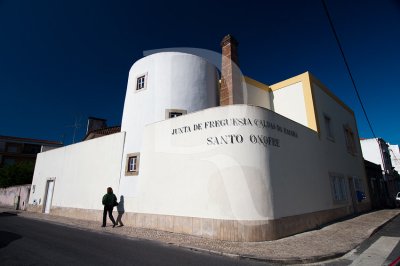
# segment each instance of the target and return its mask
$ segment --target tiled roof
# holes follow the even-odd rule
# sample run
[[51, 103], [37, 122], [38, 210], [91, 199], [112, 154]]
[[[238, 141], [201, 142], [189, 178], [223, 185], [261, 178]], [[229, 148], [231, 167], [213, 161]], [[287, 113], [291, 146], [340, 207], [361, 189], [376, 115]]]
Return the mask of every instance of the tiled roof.
[[116, 133], [121, 132], [121, 127], [119, 126], [115, 126], [111, 127], [103, 128], [95, 130], [87, 133], [83, 140], [87, 140], [99, 137]]

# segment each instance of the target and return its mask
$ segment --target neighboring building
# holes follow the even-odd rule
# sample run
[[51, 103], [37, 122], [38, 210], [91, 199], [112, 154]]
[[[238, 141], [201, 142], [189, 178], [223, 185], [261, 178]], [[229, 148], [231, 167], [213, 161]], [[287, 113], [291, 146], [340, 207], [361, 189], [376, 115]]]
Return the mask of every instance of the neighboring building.
[[[370, 204], [362, 155], [353, 111], [308, 72], [270, 86], [240, 75], [237, 66], [237, 43], [229, 34], [222, 42], [222, 75], [220, 83], [217, 68], [205, 59], [192, 54], [177, 52], [165, 52], [149, 55], [137, 61], [130, 70], [120, 132], [93, 139], [40, 154], [36, 165], [33, 183], [36, 189], [30, 193], [30, 210], [101, 221], [101, 198], [109, 185], [119, 197], [124, 197], [124, 224], [190, 234], [217, 239], [237, 241], [261, 241], [279, 238], [314, 228], [322, 224], [356, 212], [369, 210]], [[367, 198], [357, 198], [357, 191], [361, 192]]]
[[0, 136], [0, 167], [15, 164], [21, 162], [35, 162], [37, 153], [42, 151], [46, 151], [63, 146], [61, 142], [24, 138], [8, 136]]
[[381, 209], [390, 206], [388, 201], [390, 197], [389, 196], [387, 188], [386, 183], [383, 177], [381, 167], [379, 164], [375, 164], [364, 159], [364, 163], [366, 171], [368, 185], [371, 202], [371, 207], [374, 209]]
[[388, 143], [384, 139], [380, 138], [373, 138], [369, 139], [361, 139], [361, 145], [364, 158], [369, 161], [380, 165], [381, 167], [383, 178], [385, 182], [388, 195], [388, 205], [393, 206], [395, 204], [394, 200], [396, 195], [400, 188], [399, 185], [399, 181], [396, 177], [396, 174], [393, 166]]
[[400, 149], [399, 145], [393, 145], [389, 144], [389, 148], [390, 156], [392, 164], [392, 165], [397, 172], [400, 173]]
[[106, 119], [91, 117], [89, 117], [88, 120], [87, 131], [85, 136], [83, 140], [84, 141], [96, 138], [101, 137], [112, 134], [117, 133], [121, 131], [121, 127], [120, 126], [116, 126], [108, 127], [106, 121]]

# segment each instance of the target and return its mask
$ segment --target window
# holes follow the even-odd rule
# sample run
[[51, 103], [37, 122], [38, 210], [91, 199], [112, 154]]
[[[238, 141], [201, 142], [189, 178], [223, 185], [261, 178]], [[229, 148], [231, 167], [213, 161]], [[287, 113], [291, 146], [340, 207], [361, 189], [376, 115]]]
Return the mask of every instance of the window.
[[182, 115], [184, 113], [178, 112], [170, 112], [169, 114], [169, 118], [172, 118], [177, 117]]
[[0, 152], [6, 151], [5, 150], [6, 145], [5, 142], [0, 141]]
[[165, 115], [166, 117], [166, 119], [173, 118], [186, 114], [187, 114], [187, 111], [186, 110], [176, 109], [166, 109]]
[[127, 154], [126, 167], [125, 175], [138, 175], [139, 171], [140, 154], [138, 153], [130, 153], [132, 154]]
[[138, 90], [145, 89], [146, 85], [146, 75], [143, 75], [137, 78], [136, 90]]
[[18, 151], [18, 146], [15, 144], [8, 144], [7, 147], [7, 152], [13, 153], [17, 153]]
[[334, 140], [334, 136], [333, 134], [331, 122], [331, 118], [329, 116], [325, 115], [324, 116], [325, 128], [327, 133], [325, 134], [327, 134], [327, 138], [333, 140]]
[[354, 134], [350, 127], [347, 125], [344, 126], [344, 130], [346, 145], [347, 150], [350, 154], [354, 155], [357, 153], [356, 149], [355, 138]]
[[131, 156], [133, 157], [129, 157], [128, 167], [128, 171], [130, 172], [134, 172], [137, 171], [137, 156]]
[[332, 193], [333, 198], [334, 202], [339, 202], [339, 203], [347, 200], [347, 193], [346, 180], [343, 175], [335, 173], [330, 173], [330, 178]]

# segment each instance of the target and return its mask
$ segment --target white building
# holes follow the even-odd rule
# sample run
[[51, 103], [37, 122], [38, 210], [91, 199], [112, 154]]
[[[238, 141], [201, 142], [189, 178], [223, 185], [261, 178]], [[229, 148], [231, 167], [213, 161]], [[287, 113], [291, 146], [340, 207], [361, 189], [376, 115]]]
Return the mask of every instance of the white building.
[[394, 198], [398, 191], [398, 185], [395, 178], [394, 168], [392, 164], [391, 153], [388, 143], [384, 139], [380, 138], [372, 138], [370, 139], [361, 139], [362, 152], [365, 159], [381, 166], [383, 177], [386, 184], [386, 189], [388, 194], [389, 200], [393, 201], [392, 204], [394, 204]]
[[389, 150], [389, 146], [384, 139], [380, 138], [373, 138], [369, 139], [360, 139], [361, 144], [362, 152], [365, 159], [376, 164], [380, 165], [383, 173], [384, 179], [387, 180], [393, 173], [393, 169], [391, 160], [391, 156]]
[[112, 186], [118, 197], [124, 196], [125, 214], [123, 218], [125, 224], [233, 241], [259, 241], [275, 239], [300, 232], [355, 212], [367, 210], [370, 204], [369, 198], [358, 203], [355, 193], [357, 186], [365, 187], [365, 173], [354, 113], [322, 84], [308, 72], [270, 86], [240, 75], [234, 63], [237, 59], [237, 42], [229, 35], [223, 39], [222, 78], [220, 82], [217, 68], [203, 58], [188, 53], [168, 52], [152, 54], [137, 61], [130, 70], [120, 133], [109, 135], [39, 154], [30, 195], [30, 209], [61, 215], [101, 221], [102, 211], [101, 198], [108, 186]]
[[400, 149], [399, 145], [393, 145], [389, 144], [389, 149], [391, 161], [392, 165], [397, 172], [400, 173]]

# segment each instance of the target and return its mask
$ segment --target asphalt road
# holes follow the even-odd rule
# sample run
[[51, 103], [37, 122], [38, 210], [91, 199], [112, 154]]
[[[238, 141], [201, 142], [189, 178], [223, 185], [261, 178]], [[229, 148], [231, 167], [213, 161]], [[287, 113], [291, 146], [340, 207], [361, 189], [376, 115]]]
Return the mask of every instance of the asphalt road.
[[25, 218], [2, 212], [0, 216], [0, 265], [175, 265], [205, 265], [209, 266], [216, 265], [267, 265], [264, 263], [250, 260], [246, 260], [196, 252], [147, 240], [130, 239], [106, 233], [95, 233], [47, 222]]

